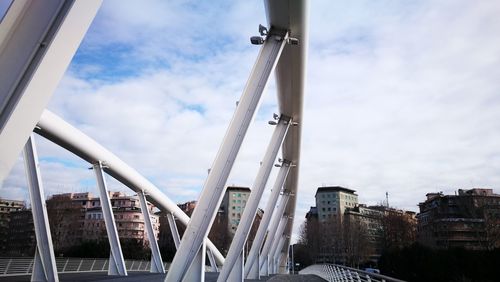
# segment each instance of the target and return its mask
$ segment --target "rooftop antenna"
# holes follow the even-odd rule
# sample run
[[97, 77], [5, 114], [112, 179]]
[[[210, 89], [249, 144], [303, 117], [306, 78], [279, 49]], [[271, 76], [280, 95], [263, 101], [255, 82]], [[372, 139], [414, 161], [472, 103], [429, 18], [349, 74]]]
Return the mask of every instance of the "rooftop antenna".
[[388, 192], [386, 192], [386, 206], [388, 209], [389, 205]]

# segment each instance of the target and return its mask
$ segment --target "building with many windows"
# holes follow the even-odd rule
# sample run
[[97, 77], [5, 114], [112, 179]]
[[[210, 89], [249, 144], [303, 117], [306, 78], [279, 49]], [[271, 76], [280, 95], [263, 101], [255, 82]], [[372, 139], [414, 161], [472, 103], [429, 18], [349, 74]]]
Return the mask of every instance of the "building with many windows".
[[[47, 201], [47, 208], [55, 250], [63, 250], [87, 240], [105, 240], [107, 236], [104, 219], [102, 213], [100, 198], [92, 196], [92, 193], [87, 192], [85, 193], [69, 193], [54, 195]], [[133, 239], [139, 241], [143, 244], [147, 244], [148, 240], [144, 223], [144, 218], [141, 211], [139, 199], [137, 195], [129, 196], [121, 192], [109, 192], [108, 191], [117, 229], [120, 239]], [[156, 238], [158, 238], [159, 228], [159, 216], [154, 214], [154, 206], [148, 203], [148, 206]]]
[[229, 232], [234, 235], [238, 226], [244, 209], [251, 192], [250, 188], [246, 187], [231, 186], [227, 187], [227, 188], [220, 207], [219, 213], [223, 213], [227, 218]]
[[350, 189], [338, 186], [333, 186], [329, 187], [319, 187], [317, 190], [315, 198], [316, 198], [316, 206], [317, 210], [318, 218], [321, 222], [332, 220], [338, 220], [342, 221], [342, 217], [346, 209], [355, 207], [358, 203], [358, 196], [355, 191]]
[[450, 248], [457, 247], [475, 250], [491, 249], [500, 247], [500, 195], [493, 193], [493, 189], [476, 188], [468, 190], [459, 189], [458, 194], [452, 195], [445, 195], [441, 192], [439, 193], [428, 193], [426, 201], [419, 204], [420, 212], [417, 216], [418, 222], [417, 237], [419, 242], [428, 246], [438, 248]]

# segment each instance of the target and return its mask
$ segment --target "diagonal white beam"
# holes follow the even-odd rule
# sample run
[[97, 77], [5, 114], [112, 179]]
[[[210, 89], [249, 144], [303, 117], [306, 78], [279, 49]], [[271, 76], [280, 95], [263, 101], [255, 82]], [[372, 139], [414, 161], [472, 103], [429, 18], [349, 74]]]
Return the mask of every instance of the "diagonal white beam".
[[[248, 255], [247, 260], [245, 264], [245, 277], [252, 279], [259, 279], [258, 264], [259, 253], [261, 249], [263, 243], [277, 203], [280, 193], [290, 169], [290, 161], [284, 159], [279, 171], [269, 199], [267, 203], [265, 208], [263, 217], [260, 223], [253, 242], [252, 246]], [[254, 274], [250, 275], [251, 269], [255, 269]]]
[[270, 274], [274, 274], [274, 257], [279, 245], [279, 241], [284, 239], [283, 238], [283, 233], [288, 221], [288, 216], [283, 216], [280, 221], [279, 226], [275, 235], [273, 238], [273, 240], [270, 251], [267, 255], [267, 262], [269, 266], [269, 270]]
[[24, 144], [33, 130], [56, 87], [64, 73], [100, 6], [103, 0], [88, 0], [84, 1], [66, 0], [36, 1], [14, 0], [0, 24], [0, 183], [9, 172]]
[[23, 152], [28, 185], [31, 203], [33, 219], [37, 244], [35, 255], [35, 263], [32, 274], [32, 281], [51, 281], [55, 282], [59, 281], [57, 271], [49, 224], [45, 201], [44, 193], [41, 176], [39, 168], [37, 153], [33, 133], [26, 143]]
[[167, 218], [169, 225], [171, 233], [176, 249], [178, 249], [180, 244], [180, 237], [175, 220], [173, 213], [167, 212]]
[[252, 190], [246, 205], [234, 236], [223, 266], [217, 281], [223, 282], [227, 280], [231, 271], [241, 271], [238, 269], [240, 265], [235, 266], [236, 261], [240, 258], [251, 228], [254, 221], [257, 210], [274, 163], [281, 145], [291, 122], [289, 117], [281, 116], [277, 124], [268, 146], [254, 182], [252, 186]]
[[275, 30], [271, 29], [270, 34], [264, 42], [236, 110], [206, 181], [201, 195], [187, 227], [178, 250], [171, 265], [171, 270], [167, 273], [166, 281], [182, 281], [189, 267], [199, 250], [209, 231], [221, 202], [225, 189], [226, 182], [249, 126], [257, 108], [270, 75], [274, 69], [285, 44], [287, 34], [287, 30]]
[[102, 162], [93, 163], [93, 169], [95, 173], [100, 196], [101, 207], [103, 216], [105, 222], [106, 230], [110, 246], [110, 259], [108, 271], [108, 275], [114, 275], [127, 276], [127, 272], [117, 230], [115, 220], [113, 215], [112, 208], [109, 196], [107, 189], [103, 171], [103, 167]]
[[260, 254], [259, 261], [259, 265], [260, 263], [259, 269], [262, 269], [263, 265], [268, 263], [268, 256], [272, 246], [272, 244], [277, 233], [280, 222], [283, 217], [283, 214], [287, 205], [290, 195], [288, 192], [282, 193], [282, 195], [278, 206], [273, 214], [273, 219], [268, 230], [266, 240]]
[[144, 223], [146, 227], [148, 238], [152, 256], [151, 257], [151, 264], [150, 273], [165, 273], [165, 269], [163, 263], [155, 234], [151, 220], [151, 218], [146, 199], [143, 192], [141, 191], [137, 193], [140, 201], [141, 209], [144, 219]]
[[277, 274], [279, 269], [279, 260], [281, 256], [281, 251], [284, 245], [285, 241], [285, 236], [283, 235], [281, 236], [280, 237], [279, 242], [275, 251], [272, 257], [272, 262], [273, 267], [271, 268], [273, 272], [271, 273], [276, 274]]

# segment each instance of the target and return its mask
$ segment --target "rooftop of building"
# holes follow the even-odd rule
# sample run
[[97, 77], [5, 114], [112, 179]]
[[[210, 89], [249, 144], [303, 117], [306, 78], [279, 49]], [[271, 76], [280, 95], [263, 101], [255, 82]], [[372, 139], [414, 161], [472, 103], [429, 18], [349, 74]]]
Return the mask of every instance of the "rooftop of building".
[[[426, 193], [426, 201], [423, 203], [439, 198], [448, 197], [466, 196], [464, 197], [473, 196], [494, 197], [500, 197], [500, 194], [495, 194], [491, 188], [474, 188], [470, 189], [458, 189], [458, 194], [457, 192], [453, 195], [444, 195], [443, 191], [437, 192]], [[423, 204], [422, 202], [418, 205]]]
[[24, 201], [20, 200], [15, 200], [0, 198], [0, 205], [5, 206], [24, 206]]
[[342, 192], [356, 195], [355, 193], [356, 191], [351, 189], [339, 186], [326, 186], [322, 187], [318, 187], [316, 194], [326, 192]]
[[239, 186], [228, 186], [227, 189], [228, 192], [233, 192], [237, 191], [244, 192], [251, 192], [251, 189], [247, 187]]

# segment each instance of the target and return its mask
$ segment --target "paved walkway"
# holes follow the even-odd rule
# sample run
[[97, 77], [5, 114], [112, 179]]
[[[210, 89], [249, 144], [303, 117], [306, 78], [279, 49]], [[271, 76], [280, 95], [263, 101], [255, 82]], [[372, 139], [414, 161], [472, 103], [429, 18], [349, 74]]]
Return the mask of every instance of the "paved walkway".
[[[92, 281], [109, 282], [116, 282], [120, 281], [131, 282], [140, 282], [144, 281], [151, 282], [163, 282], [167, 274], [153, 274], [146, 272], [129, 272], [127, 277], [113, 276], [109, 276], [104, 272], [81, 272], [79, 273], [67, 273], [59, 274], [59, 280], [62, 282], [88, 282]], [[298, 282], [324, 282], [325, 280], [313, 275], [275, 275], [268, 277], [264, 277], [260, 280], [254, 280], [246, 279], [245, 282], [269, 281], [270, 282], [283, 282], [287, 281]], [[0, 277], [0, 281], [19, 282], [26, 282], [30, 281], [31, 275], [22, 275], [18, 276]], [[206, 282], [216, 282], [218, 273], [206, 272]]]

